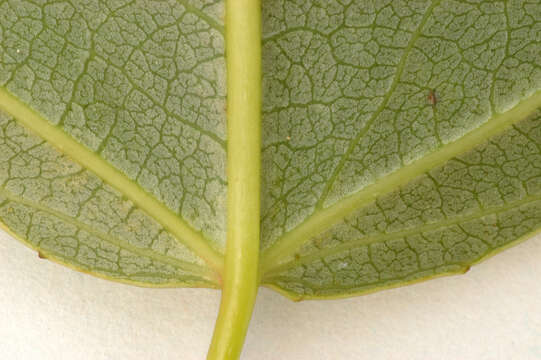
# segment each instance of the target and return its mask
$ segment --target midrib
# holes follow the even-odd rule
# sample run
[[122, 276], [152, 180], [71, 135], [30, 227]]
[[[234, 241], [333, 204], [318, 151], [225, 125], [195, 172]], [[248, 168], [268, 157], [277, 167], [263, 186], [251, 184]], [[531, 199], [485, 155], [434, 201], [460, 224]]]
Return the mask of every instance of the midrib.
[[38, 136], [45, 140], [51, 145], [93, 173], [121, 193], [173, 235], [176, 239], [196, 253], [217, 273], [221, 273], [223, 266], [223, 256], [211, 247], [201, 233], [196, 231], [176, 214], [106, 161], [75, 140], [61, 129], [52, 124], [4, 89], [0, 87], [0, 108], [15, 118], [18, 122]]
[[447, 144], [419, 160], [412, 163], [382, 178], [378, 181], [328, 207], [315, 212], [302, 223], [279, 239], [262, 254], [261, 271], [263, 277], [266, 271], [279, 265], [281, 259], [286, 259], [290, 256], [304, 243], [311, 238], [321, 233], [340, 221], [353, 212], [371, 203], [378, 197], [389, 193], [406, 184], [418, 176], [429, 170], [441, 165], [452, 158], [471, 149], [492, 137], [500, 133], [507, 128], [530, 115], [541, 106], [541, 91], [537, 91], [527, 99], [522, 101], [505, 113], [496, 114], [482, 125], [455, 141]]

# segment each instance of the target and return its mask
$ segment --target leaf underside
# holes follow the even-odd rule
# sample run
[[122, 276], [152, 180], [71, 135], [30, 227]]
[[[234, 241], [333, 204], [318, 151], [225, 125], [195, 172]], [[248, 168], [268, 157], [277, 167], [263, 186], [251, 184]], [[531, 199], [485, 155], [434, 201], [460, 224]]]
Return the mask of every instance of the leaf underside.
[[[262, 283], [296, 299], [347, 296], [465, 270], [472, 264], [538, 231], [541, 227], [541, 6], [538, 1], [457, 1], [365, 0], [337, 1], [263, 0], [263, 146], [261, 266]], [[97, 1], [0, 1], [0, 220], [10, 232], [51, 259], [96, 275], [145, 286], [220, 286], [226, 230], [225, 211], [227, 201], [224, 30], [222, 1], [154, 0]]]

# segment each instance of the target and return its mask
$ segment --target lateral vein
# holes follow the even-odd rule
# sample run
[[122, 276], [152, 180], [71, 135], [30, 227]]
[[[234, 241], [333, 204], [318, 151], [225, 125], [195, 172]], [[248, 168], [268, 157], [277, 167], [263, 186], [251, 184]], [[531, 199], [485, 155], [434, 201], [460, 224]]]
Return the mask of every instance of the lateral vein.
[[348, 196], [326, 208], [321, 208], [294, 229], [285, 234], [262, 253], [262, 273], [279, 264], [280, 258], [291, 256], [301, 245], [314, 236], [329, 228], [340, 221], [353, 212], [373, 202], [379, 197], [399, 188], [429, 170], [439, 166], [456, 156], [464, 153], [492, 137], [500, 133], [512, 125], [525, 118], [541, 107], [541, 89], [506, 112], [497, 114], [476, 129], [471, 131], [459, 139], [442, 146], [437, 150], [418, 160], [389, 174], [378, 181]]
[[329, 194], [339, 174], [345, 165], [346, 161], [349, 159], [355, 148], [381, 113], [384, 111], [401, 79], [404, 70], [406, 66], [406, 62], [414, 46], [421, 34], [423, 29], [430, 17], [434, 9], [440, 2], [440, 0], [436, 0], [428, 7], [421, 21], [406, 47], [398, 65], [397, 70], [390, 87], [380, 105], [367, 122], [360, 130], [353, 140], [350, 143], [345, 153], [341, 158], [339, 163], [334, 170], [321, 195], [316, 205], [316, 208], [321, 208]]
[[214, 271], [221, 273], [223, 266], [223, 256], [208, 244], [202, 234], [194, 229], [176, 214], [117, 169], [82, 145], [61, 129], [55, 126], [45, 119], [3, 88], [0, 88], [0, 108], [15, 118], [22, 125], [77, 162], [123, 194], [127, 198], [161, 225], [168, 231], [180, 242], [189, 248], [208, 263]]
[[127, 250], [138, 255], [147, 257], [183, 270], [191, 272], [200, 276], [206, 280], [216, 283], [216, 279], [212, 277], [214, 274], [209, 273], [209, 270], [201, 266], [160, 254], [152, 250], [137, 247], [124, 240], [114, 237], [109, 234], [98, 231], [89, 225], [78, 220], [63, 213], [35, 202], [24, 199], [0, 187], [0, 195], [11, 201], [49, 214], [61, 220], [71, 224], [102, 240], [111, 244]]
[[322, 249], [294, 261], [289, 261], [269, 270], [266, 274], [268, 276], [272, 274], [279, 273], [297, 265], [309, 263], [319, 258], [324, 257], [357, 247], [404, 237], [411, 235], [433, 231], [449, 226], [455, 225], [489, 216], [494, 215], [536, 202], [541, 200], [541, 194], [534, 194], [526, 197], [522, 199], [505, 204], [501, 206], [492, 207], [463, 216], [458, 216], [440, 221], [426, 224], [416, 227], [393, 232], [363, 237], [331, 248]]

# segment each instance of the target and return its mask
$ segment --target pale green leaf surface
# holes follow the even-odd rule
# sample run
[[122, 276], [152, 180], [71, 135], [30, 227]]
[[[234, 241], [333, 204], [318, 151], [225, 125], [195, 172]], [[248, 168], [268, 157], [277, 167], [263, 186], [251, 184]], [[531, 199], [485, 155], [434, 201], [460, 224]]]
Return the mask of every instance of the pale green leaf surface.
[[203, 261], [178, 242], [154, 220], [136, 207], [131, 202], [91, 173], [64, 156], [41, 139], [29, 133], [10, 117], [0, 113], [0, 165], [2, 169], [0, 195], [0, 220], [18, 237], [24, 239], [41, 252], [42, 256], [51, 257], [85, 271], [127, 282], [150, 284], [157, 286], [216, 286], [213, 274], [208, 271]]
[[397, 190], [363, 206], [326, 232], [311, 239], [286, 262], [268, 272], [266, 282], [277, 285], [301, 298], [344, 295], [382, 288], [441, 274], [463, 272], [473, 263], [516, 240], [538, 231], [541, 221], [541, 113], [521, 122], [503, 134], [465, 154], [452, 159], [443, 166], [430, 171]]
[[[192, 4], [187, 6], [177, 1], [94, 1], [44, 2], [42, 6], [29, 1], [3, 1], [0, 5], [2, 40], [1, 85], [44, 117], [109, 162], [208, 237], [215, 247], [221, 249], [224, 241], [225, 163], [224, 66], [222, 25], [211, 16], [220, 12], [215, 7]], [[207, 7], [213, 10], [208, 14], [203, 10]]]
[[[525, 118], [541, 105], [541, 79], [539, 35], [541, 28], [541, 4], [537, 1], [265, 1], [264, 5], [264, 164], [262, 217], [264, 282], [297, 298], [348, 295], [466, 269], [473, 262], [541, 227], [539, 129], [540, 117]], [[435, 104], [428, 97], [432, 89], [437, 94]], [[516, 128], [504, 130], [515, 123]]]
[[[541, 119], [535, 111], [541, 106], [541, 75], [540, 62], [541, 6], [538, 1], [363, 0], [341, 1], [263, 0], [263, 163], [261, 220], [262, 282], [296, 298], [349, 295], [466, 269], [470, 264], [538, 230], [541, 225]], [[223, 1], [151, 0], [101, 1], [0, 1], [0, 107], [7, 112], [1, 114], [0, 220], [17, 236], [49, 256], [83, 270], [119, 280], [149, 285], [219, 286], [220, 264], [226, 236], [226, 130]], [[433, 88], [438, 101], [432, 105], [427, 96]]]
[[[4, 152], [1, 191], [5, 198], [3, 222], [19, 237], [25, 239], [48, 256], [81, 269], [139, 284], [216, 286], [216, 280], [199, 256], [212, 255], [215, 268], [225, 243], [225, 70], [222, 14], [223, 1], [74, 1], [62, 2], [0, 1], [0, 84], [4, 90], [3, 108], [12, 115], [26, 119], [25, 126], [50, 143], [41, 143], [2, 114]], [[38, 114], [34, 119], [24, 112], [24, 103]], [[70, 152], [65, 150], [77, 142], [85, 147]], [[62, 157], [51, 145], [69, 154], [71, 160]], [[185, 237], [182, 231], [187, 229], [193, 235]], [[90, 174], [84, 167], [96, 172], [97, 176]], [[8, 92], [16, 97], [10, 101]]]

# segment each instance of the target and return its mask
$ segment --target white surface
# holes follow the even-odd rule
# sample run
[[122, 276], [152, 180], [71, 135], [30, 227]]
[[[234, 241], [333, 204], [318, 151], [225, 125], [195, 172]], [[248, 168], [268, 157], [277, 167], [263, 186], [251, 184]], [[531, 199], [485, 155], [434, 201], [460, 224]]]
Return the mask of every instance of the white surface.
[[[474, 267], [467, 275], [437, 279], [416, 285], [345, 300], [294, 303], [267, 289], [261, 289], [244, 351], [243, 360], [299, 359], [442, 360], [471, 359], [480, 360], [541, 359], [541, 235]], [[0, 358], [12, 360], [55, 359], [99, 360], [104, 359], [205, 359], [219, 302], [219, 292], [205, 289], [144, 289], [114, 283], [81, 274], [44, 260], [9, 236], [0, 233]]]

